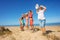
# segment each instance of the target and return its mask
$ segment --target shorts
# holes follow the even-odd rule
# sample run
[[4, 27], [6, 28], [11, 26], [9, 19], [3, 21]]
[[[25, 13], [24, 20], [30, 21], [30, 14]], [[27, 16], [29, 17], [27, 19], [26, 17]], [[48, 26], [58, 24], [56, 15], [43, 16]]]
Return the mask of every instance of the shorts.
[[23, 23], [22, 26], [25, 26], [25, 23]]
[[46, 21], [45, 19], [41, 20], [40, 18], [39, 23], [39, 24], [41, 28], [45, 27]]

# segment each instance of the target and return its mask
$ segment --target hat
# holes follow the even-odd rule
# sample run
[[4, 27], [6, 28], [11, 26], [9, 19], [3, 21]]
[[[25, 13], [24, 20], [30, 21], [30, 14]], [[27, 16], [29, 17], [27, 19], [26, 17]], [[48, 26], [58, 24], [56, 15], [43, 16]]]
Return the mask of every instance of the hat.
[[38, 9], [39, 7], [38, 3], [37, 5], [36, 3], [35, 9]]

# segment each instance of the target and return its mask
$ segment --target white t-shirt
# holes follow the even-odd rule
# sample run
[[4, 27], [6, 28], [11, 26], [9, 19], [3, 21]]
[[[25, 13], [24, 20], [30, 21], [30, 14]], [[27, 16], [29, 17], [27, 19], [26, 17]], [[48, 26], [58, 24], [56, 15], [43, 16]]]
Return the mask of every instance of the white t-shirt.
[[45, 19], [44, 14], [44, 10], [40, 10], [36, 13], [38, 14], [38, 19], [42, 19], [41, 20]]

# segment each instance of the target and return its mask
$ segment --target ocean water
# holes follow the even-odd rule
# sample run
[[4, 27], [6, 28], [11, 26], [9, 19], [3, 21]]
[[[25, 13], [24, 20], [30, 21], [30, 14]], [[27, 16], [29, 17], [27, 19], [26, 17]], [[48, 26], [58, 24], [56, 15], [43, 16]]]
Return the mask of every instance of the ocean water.
[[[60, 23], [46, 23], [46, 26], [60, 26]], [[21, 26], [19, 25], [0, 25], [0, 27], [3, 26], [11, 26], [9, 27], [14, 26], [14, 27], [17, 26]], [[34, 26], [39, 26], [39, 24], [34, 24]]]
[[60, 26], [60, 23], [47, 23], [46, 26]]
[[[46, 23], [46, 26], [60, 26], [60, 23]], [[34, 26], [39, 26], [39, 24], [34, 24]]]

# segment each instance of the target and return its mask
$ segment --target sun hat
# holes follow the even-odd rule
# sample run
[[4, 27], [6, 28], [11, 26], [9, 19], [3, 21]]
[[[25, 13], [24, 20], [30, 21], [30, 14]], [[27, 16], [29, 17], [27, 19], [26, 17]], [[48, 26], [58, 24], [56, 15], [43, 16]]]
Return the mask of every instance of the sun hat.
[[39, 7], [39, 5], [37, 3], [35, 6], [35, 9], [38, 9]]

